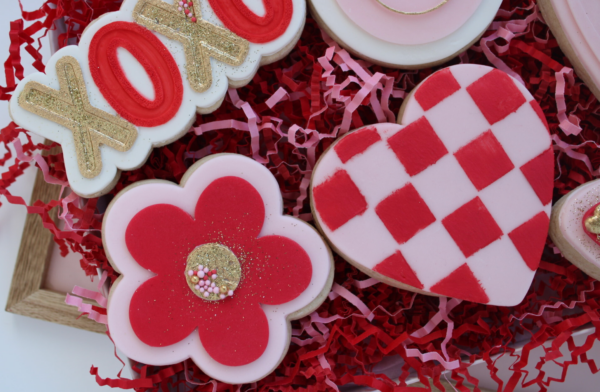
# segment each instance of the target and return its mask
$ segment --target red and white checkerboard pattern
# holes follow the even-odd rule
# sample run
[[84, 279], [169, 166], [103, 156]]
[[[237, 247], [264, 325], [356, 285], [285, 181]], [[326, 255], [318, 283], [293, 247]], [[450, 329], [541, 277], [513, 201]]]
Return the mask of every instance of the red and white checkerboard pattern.
[[312, 194], [315, 217], [324, 233], [342, 255], [353, 262], [421, 290], [477, 302], [508, 306], [518, 304], [524, 297], [531, 283], [539, 262], [547, 234], [553, 186], [553, 156], [550, 136], [541, 109], [527, 90], [507, 74], [489, 67], [474, 65], [457, 65], [435, 73], [417, 88], [404, 110], [403, 125], [380, 124], [355, 131], [340, 139], [319, 161], [312, 178]]

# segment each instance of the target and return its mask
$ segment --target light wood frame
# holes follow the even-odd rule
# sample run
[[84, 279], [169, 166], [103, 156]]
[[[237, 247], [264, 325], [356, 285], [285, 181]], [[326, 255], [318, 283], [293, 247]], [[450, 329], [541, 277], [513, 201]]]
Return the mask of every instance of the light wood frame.
[[[43, 226], [41, 218], [38, 214], [28, 214], [26, 219], [13, 277], [5, 310], [9, 312], [99, 333], [106, 333], [106, 327], [84, 316], [80, 317], [80, 313], [76, 308], [65, 303], [66, 294], [46, 289], [42, 287], [54, 245], [53, 234]], [[61, 186], [46, 183], [41, 170], [38, 170], [35, 180], [31, 201], [34, 202], [40, 200], [45, 203], [58, 198]], [[51, 220], [57, 221], [57, 207], [49, 212]], [[53, 149], [52, 154], [60, 150]]]

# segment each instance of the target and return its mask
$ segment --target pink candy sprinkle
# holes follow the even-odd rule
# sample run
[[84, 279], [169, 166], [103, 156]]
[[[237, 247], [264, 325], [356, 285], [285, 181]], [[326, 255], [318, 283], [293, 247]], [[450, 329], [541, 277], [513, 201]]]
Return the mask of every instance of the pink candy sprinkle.
[[206, 291], [204, 294], [204, 297], [208, 297], [209, 295], [208, 291], [207, 293]]
[[199, 271], [202, 271], [204, 267], [201, 265], [200, 265], [197, 267]]
[[195, 271], [189, 270], [188, 273], [189, 276], [193, 276], [194, 272]]
[[206, 274], [202, 271], [200, 271], [196, 274], [201, 278], [203, 278], [205, 275]]
[[226, 296], [223, 294], [221, 294], [220, 297], [222, 299], [224, 299]]
[[178, 11], [182, 11], [182, 7], [178, 7]]
[[188, 8], [188, 4], [186, 4], [182, 5], [186, 8]]
[[213, 274], [212, 277], [213, 280], [217, 278], [217, 274]]
[[179, 4], [181, 6], [184, 4], [183, 1], [179, 1], [178, 5]]
[[195, 285], [195, 289], [198, 290], [200, 289], [200, 285]]
[[211, 287], [215, 287], [215, 283], [213, 281], [211, 284]]
[[204, 292], [206, 290], [204, 288], [200, 288], [199, 290], [200, 292]]
[[228, 292], [228, 296], [233, 296], [233, 290], [229, 290]]

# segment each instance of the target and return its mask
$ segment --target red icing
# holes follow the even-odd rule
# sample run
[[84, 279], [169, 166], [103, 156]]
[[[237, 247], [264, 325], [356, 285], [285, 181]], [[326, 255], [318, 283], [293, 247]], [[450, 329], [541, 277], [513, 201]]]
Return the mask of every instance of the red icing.
[[319, 212], [322, 221], [328, 226], [330, 230], [334, 231], [354, 217], [363, 214], [367, 208], [367, 203], [363, 195], [345, 170], [338, 170], [332, 177], [313, 189], [313, 194], [315, 207]]
[[388, 139], [388, 143], [410, 176], [414, 176], [433, 164], [449, 152], [448, 151], [428, 121], [425, 117], [421, 118], [410, 124], [400, 131]]
[[489, 298], [481, 285], [467, 264], [464, 264], [458, 268], [445, 278], [430, 288], [432, 292], [455, 298], [461, 298], [470, 301], [484, 304], [489, 302]]
[[531, 106], [534, 110], [550, 134], [550, 131], [547, 120], [543, 111], [538, 103], [534, 100], [533, 100], [529, 102]]
[[375, 143], [381, 140], [381, 138], [375, 127], [369, 127], [352, 132], [342, 139], [335, 145], [334, 149], [341, 161], [345, 163], [353, 157], [362, 153]]
[[402, 188], [397, 190], [377, 205], [375, 211], [390, 233], [399, 244], [405, 243], [417, 233], [428, 226], [436, 220], [428, 207], [412, 184], [408, 184]]
[[[148, 207], [136, 214], [127, 227], [126, 242], [129, 251], [139, 265], [157, 274], [139, 287], [132, 298], [129, 314], [134, 332], [145, 343], [151, 346], [166, 346], [182, 340], [198, 326], [201, 339], [207, 352], [217, 361], [228, 366], [238, 366], [253, 362], [264, 352], [269, 335], [266, 317], [259, 304], [282, 304], [295, 298], [307, 288], [312, 276], [312, 265], [306, 252], [296, 243], [288, 238], [277, 236], [258, 237], [265, 219], [264, 204], [260, 195], [250, 183], [238, 177], [223, 177], [211, 183], [200, 196], [195, 211], [196, 220], [177, 207], [165, 204]], [[219, 302], [219, 311], [215, 312], [214, 305], [196, 296], [187, 286], [185, 271], [187, 256], [197, 246], [213, 242], [221, 243], [233, 251], [241, 261], [244, 276], [234, 295]]]
[[265, 11], [265, 16], [258, 16], [247, 7], [242, 0], [209, 0], [210, 6], [218, 17], [229, 30], [253, 43], [266, 43], [275, 40], [284, 34], [291, 21], [294, 10], [292, 0], [263, 0]]
[[526, 102], [525, 98], [513, 81], [506, 73], [494, 69], [467, 87], [467, 90], [489, 123], [493, 124], [505, 118], [510, 114], [517, 111], [518, 108]]
[[488, 245], [500, 238], [503, 233], [479, 197], [476, 198], [465, 204], [442, 220], [443, 224], [460, 249], [467, 258]]
[[422, 284], [399, 250], [395, 253], [374, 267], [373, 270], [381, 274], [403, 283], [419, 289], [424, 289]]
[[521, 255], [528, 267], [533, 271], [537, 270], [545, 244], [545, 240], [548, 234], [549, 218], [544, 212], [540, 212], [531, 219], [509, 233], [509, 237]]
[[550, 148], [535, 158], [523, 165], [520, 169], [544, 206], [552, 201], [554, 179], [553, 177], [554, 171], [549, 168], [554, 168], [554, 153], [552, 148]]
[[[115, 110], [125, 119], [138, 126], [153, 127], [166, 123], [175, 116], [181, 105], [183, 94], [183, 87], [181, 74], [170, 52], [152, 32], [134, 23], [126, 22], [113, 22], [101, 28], [94, 36], [91, 42], [88, 56], [91, 74], [102, 95]], [[117, 56], [117, 50], [120, 46], [133, 55], [143, 67], [152, 82], [155, 94], [154, 100], [149, 100], [140, 94], [129, 81], [125, 75]]]
[[589, 209], [584, 215], [581, 222], [583, 227], [584, 232], [596, 243], [600, 246], [600, 240], [598, 240], [598, 238], [596, 234], [589, 232], [585, 226], [585, 221], [594, 214], [595, 209], [600, 205], [600, 202]]
[[514, 165], [506, 153], [501, 145], [491, 131], [487, 131], [471, 142], [457, 151], [455, 156], [461, 166], [477, 190], [481, 190], [493, 183], [513, 169]]
[[423, 109], [425, 111], [430, 109], [460, 89], [460, 86], [452, 74], [450, 69], [446, 68], [433, 74], [420, 86], [414, 94], [414, 97]]

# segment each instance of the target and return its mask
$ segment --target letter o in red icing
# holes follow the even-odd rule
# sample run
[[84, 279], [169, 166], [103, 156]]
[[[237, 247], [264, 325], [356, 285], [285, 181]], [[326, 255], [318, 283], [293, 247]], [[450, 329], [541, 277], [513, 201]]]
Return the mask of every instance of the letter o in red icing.
[[[91, 42], [88, 55], [89, 64], [92, 76], [102, 95], [115, 110], [125, 119], [138, 126], [152, 127], [164, 124], [174, 117], [181, 105], [183, 96], [183, 86], [181, 73], [172, 55], [154, 34], [147, 29], [131, 22], [114, 22], [103, 27], [96, 33]], [[141, 95], [130, 82], [125, 75], [117, 56], [117, 51], [119, 47], [126, 49], [142, 66], [152, 82], [155, 94], [154, 100], [150, 100]]]
[[241, 37], [253, 43], [264, 43], [272, 41], [284, 34], [291, 21], [293, 13], [293, 4], [292, 0], [262, 0], [266, 11], [264, 16], [258, 16], [247, 7], [242, 0], [209, 0], [210, 6], [225, 26], [225, 27]]

